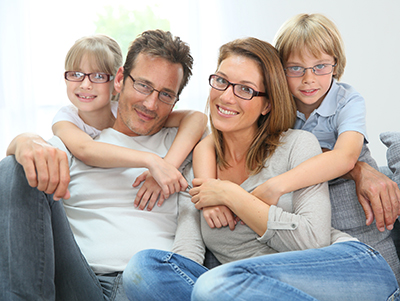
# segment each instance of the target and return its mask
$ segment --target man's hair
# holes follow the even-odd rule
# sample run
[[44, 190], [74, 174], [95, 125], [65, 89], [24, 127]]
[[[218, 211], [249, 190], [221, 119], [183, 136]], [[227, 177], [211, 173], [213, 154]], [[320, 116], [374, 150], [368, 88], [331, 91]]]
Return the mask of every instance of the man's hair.
[[124, 80], [126, 79], [134, 67], [135, 67], [136, 59], [140, 53], [146, 54], [151, 56], [163, 58], [172, 63], [176, 63], [181, 64], [183, 71], [183, 78], [178, 92], [178, 96], [187, 84], [192, 72], [193, 59], [190, 53], [190, 47], [178, 37], [173, 37], [172, 33], [159, 30], [148, 30], [139, 35], [132, 43], [129, 49], [124, 67]]
[[321, 52], [325, 53], [334, 57], [336, 64], [335, 71], [333, 77], [339, 80], [343, 74], [346, 64], [346, 60], [342, 38], [335, 24], [325, 16], [320, 14], [299, 14], [286, 21], [279, 30], [275, 38], [275, 45], [280, 55], [283, 64], [285, 65], [289, 57], [292, 53], [296, 53], [302, 56], [307, 49], [312, 55], [318, 58]]
[[[255, 38], [247, 38], [243, 39], [238, 39], [221, 46], [218, 61], [218, 66], [226, 59], [231, 56], [242, 56], [250, 59], [256, 62], [259, 67], [259, 71], [262, 76], [265, 89], [266, 97], [269, 102], [271, 107], [270, 112], [265, 115], [260, 115], [258, 122], [258, 129], [254, 137], [246, 159], [246, 166], [250, 174], [256, 174], [260, 172], [264, 166], [266, 161], [274, 152], [278, 145], [282, 133], [293, 127], [296, 117], [296, 109], [295, 104], [288, 87], [284, 71], [276, 49], [270, 44]], [[222, 132], [215, 128], [211, 119], [211, 127], [216, 148], [218, 166], [224, 168], [229, 167], [224, 157], [223, 139]], [[265, 100], [254, 99], [250, 101], [267, 101]]]
[[92, 65], [92, 68], [96, 68], [98, 72], [104, 72], [115, 76], [118, 70], [122, 65], [123, 59], [121, 49], [118, 43], [112, 38], [106, 35], [101, 34], [86, 36], [77, 40], [67, 53], [65, 60], [65, 71], [78, 71], [83, 57], [85, 54]]

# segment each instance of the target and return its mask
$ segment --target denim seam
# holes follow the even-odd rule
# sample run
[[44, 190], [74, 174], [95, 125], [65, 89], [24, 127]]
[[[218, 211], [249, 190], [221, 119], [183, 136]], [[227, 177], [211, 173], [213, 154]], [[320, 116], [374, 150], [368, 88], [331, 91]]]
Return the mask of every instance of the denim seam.
[[185, 273], [181, 270], [179, 266], [171, 262], [170, 261], [170, 260], [174, 254], [173, 252], [168, 252], [162, 259], [165, 263], [169, 265], [173, 271], [179, 275], [183, 280], [191, 286], [194, 286], [195, 282], [196, 281], [193, 281], [191, 277], [190, 277]]

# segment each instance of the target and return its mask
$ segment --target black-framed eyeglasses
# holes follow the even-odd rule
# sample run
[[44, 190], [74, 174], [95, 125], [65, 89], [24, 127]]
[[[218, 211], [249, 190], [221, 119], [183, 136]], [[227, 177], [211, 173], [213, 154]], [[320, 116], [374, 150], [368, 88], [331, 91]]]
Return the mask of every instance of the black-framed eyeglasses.
[[316, 76], [325, 75], [329, 74], [333, 72], [334, 68], [337, 64], [337, 63], [333, 64], [319, 64], [312, 67], [305, 68], [300, 66], [293, 66], [287, 67], [284, 69], [287, 77], [303, 77], [307, 69], [311, 69]]
[[80, 82], [84, 81], [85, 77], [88, 76], [89, 80], [93, 83], [105, 83], [110, 81], [114, 79], [114, 76], [104, 73], [100, 72], [92, 73], [86, 73], [75, 71], [66, 71], [64, 75], [66, 80], [74, 82]]
[[266, 96], [267, 94], [263, 92], [256, 91], [253, 89], [245, 85], [241, 84], [236, 84], [232, 83], [220, 76], [215, 74], [211, 74], [209, 78], [209, 83], [211, 87], [217, 90], [221, 91], [225, 91], [230, 86], [234, 87], [233, 88], [233, 93], [238, 97], [245, 100], [250, 100], [254, 97], [261, 96]]
[[169, 105], [173, 105], [177, 100], [178, 102], [178, 96], [170, 92], [168, 92], [161, 90], [162, 91], [157, 90], [151, 86], [143, 82], [135, 80], [129, 73], [128, 75], [131, 79], [133, 82], [133, 88], [137, 91], [145, 95], [149, 95], [155, 91], [158, 92], [158, 99], [162, 102]]

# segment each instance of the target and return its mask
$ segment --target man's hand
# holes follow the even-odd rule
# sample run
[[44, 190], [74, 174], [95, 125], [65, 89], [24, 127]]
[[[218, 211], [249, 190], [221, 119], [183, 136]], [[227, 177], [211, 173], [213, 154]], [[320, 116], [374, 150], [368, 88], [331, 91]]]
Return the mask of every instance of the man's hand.
[[376, 225], [380, 232], [384, 231], [385, 227], [389, 230], [393, 230], [393, 225], [400, 213], [400, 191], [398, 185], [383, 174], [379, 172], [366, 163], [358, 161], [354, 169], [347, 174], [346, 177], [354, 180], [356, 184], [356, 190], [359, 201], [365, 211], [366, 219], [366, 224], [369, 225], [373, 222], [375, 216], [376, 221]]
[[58, 200], [62, 198], [67, 199], [71, 196], [68, 189], [70, 178], [68, 160], [66, 153], [63, 151], [50, 145], [39, 136], [32, 134], [23, 134], [16, 137], [11, 143], [7, 151], [7, 155], [15, 154], [16, 160], [23, 166], [28, 183], [32, 187], [37, 187], [38, 190], [43, 191], [48, 194], [54, 194], [54, 200]]

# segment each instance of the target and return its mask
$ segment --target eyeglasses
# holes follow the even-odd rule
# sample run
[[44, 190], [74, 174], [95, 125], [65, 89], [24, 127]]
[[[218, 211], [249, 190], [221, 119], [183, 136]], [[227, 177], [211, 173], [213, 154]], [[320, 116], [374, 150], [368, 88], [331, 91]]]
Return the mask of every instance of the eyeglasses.
[[319, 64], [312, 67], [305, 68], [300, 66], [291, 66], [284, 69], [287, 77], [303, 77], [307, 69], [312, 69], [312, 70], [314, 74], [319, 76], [321, 75], [325, 75], [329, 74], [333, 72], [333, 68], [338, 64], [336, 62], [334, 65], [330, 64]]
[[160, 91], [143, 82], [138, 81], [133, 78], [129, 73], [128, 76], [132, 79], [133, 83], [133, 86], [135, 90], [145, 95], [149, 95], [155, 91], [158, 92], [158, 99], [162, 102], [169, 105], [173, 105], [177, 100], [178, 102], [178, 96], [172, 93], [164, 91]]
[[219, 75], [212, 74], [209, 78], [209, 83], [211, 87], [217, 90], [221, 91], [225, 91], [231, 85], [233, 88], [233, 93], [238, 97], [245, 100], [250, 100], [254, 97], [259, 96], [266, 96], [267, 94], [263, 92], [256, 91], [253, 89], [245, 85], [239, 84], [235, 84], [228, 81], [222, 77], [218, 76]]
[[84, 81], [84, 80], [87, 75], [89, 79], [92, 83], [105, 83], [110, 81], [114, 79], [114, 76], [113, 76], [109, 74], [99, 72], [95, 73], [85, 73], [74, 71], [66, 71], [64, 75], [66, 80], [74, 82], [80, 82]]

